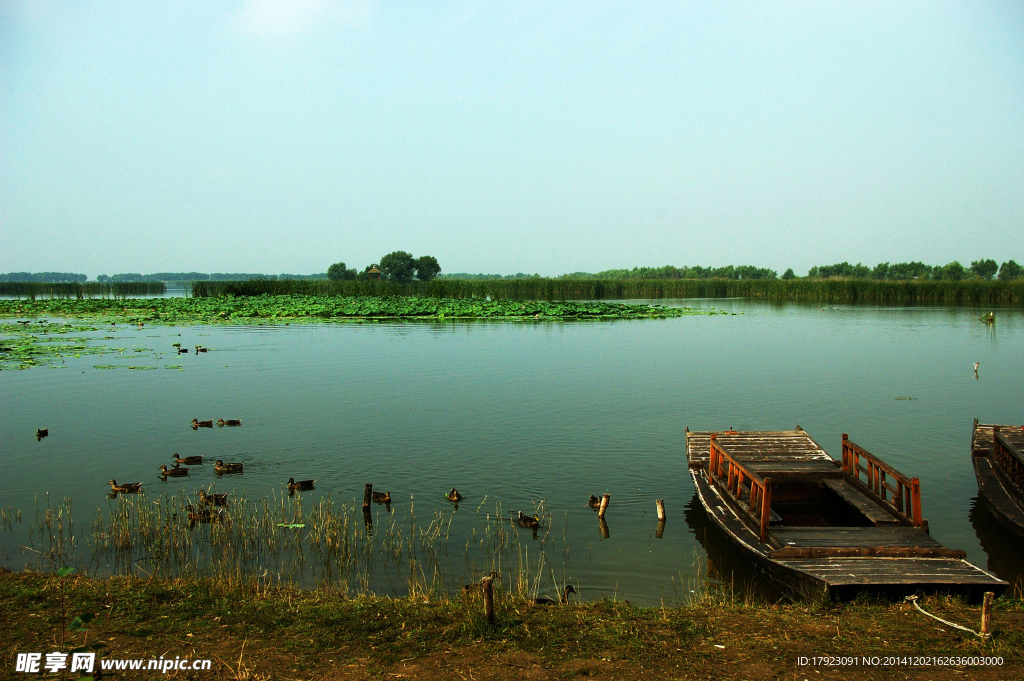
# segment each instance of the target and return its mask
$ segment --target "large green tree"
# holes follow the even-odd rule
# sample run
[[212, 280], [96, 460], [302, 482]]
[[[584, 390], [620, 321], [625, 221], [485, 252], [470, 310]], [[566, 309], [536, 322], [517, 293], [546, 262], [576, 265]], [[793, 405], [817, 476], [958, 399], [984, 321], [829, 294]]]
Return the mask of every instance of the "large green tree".
[[415, 260], [410, 253], [402, 251], [395, 251], [382, 257], [379, 264], [379, 268], [382, 272], [383, 278], [393, 281], [402, 282], [407, 282], [413, 279], [416, 268]]
[[953, 261], [942, 267], [935, 267], [932, 272], [933, 279], [939, 280], [956, 281], [963, 280], [966, 274], [966, 269], [957, 261]]
[[327, 272], [328, 279], [334, 281], [347, 280], [351, 280], [356, 278], [357, 273], [355, 269], [348, 269], [344, 262], [333, 263], [328, 269]]
[[415, 260], [416, 278], [425, 281], [429, 281], [435, 278], [441, 272], [441, 268], [436, 258], [428, 255], [424, 255]]
[[986, 259], [971, 262], [970, 271], [983, 279], [990, 280], [996, 273], [998, 269], [998, 266], [994, 260], [990, 259]]
[[1017, 263], [1012, 259], [1003, 263], [999, 269], [998, 278], [1005, 281], [1016, 279], [1021, 277], [1024, 272], [1024, 267]]

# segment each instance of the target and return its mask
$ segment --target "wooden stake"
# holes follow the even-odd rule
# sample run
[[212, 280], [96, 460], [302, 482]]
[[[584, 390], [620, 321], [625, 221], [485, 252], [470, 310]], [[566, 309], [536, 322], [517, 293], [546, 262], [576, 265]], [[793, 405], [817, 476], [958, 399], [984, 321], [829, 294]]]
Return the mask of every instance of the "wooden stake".
[[610, 494], [603, 494], [600, 505], [598, 515], [600, 519], [604, 518], [609, 502], [610, 498]]
[[366, 483], [364, 490], [364, 496], [362, 506], [363, 509], [369, 509], [371, 505], [372, 497], [372, 483]]
[[659, 522], [663, 522], [666, 520], [666, 516], [664, 504], [663, 499], [657, 499], [656, 502], [657, 511], [657, 515]]
[[992, 611], [994, 599], [994, 592], [985, 592], [984, 594], [982, 607], [981, 630], [980, 629], [981, 634], [986, 635], [991, 634], [992, 628]]
[[493, 576], [483, 578], [482, 583], [484, 598], [484, 606], [487, 622], [490, 626], [495, 624], [495, 618], [493, 596]]

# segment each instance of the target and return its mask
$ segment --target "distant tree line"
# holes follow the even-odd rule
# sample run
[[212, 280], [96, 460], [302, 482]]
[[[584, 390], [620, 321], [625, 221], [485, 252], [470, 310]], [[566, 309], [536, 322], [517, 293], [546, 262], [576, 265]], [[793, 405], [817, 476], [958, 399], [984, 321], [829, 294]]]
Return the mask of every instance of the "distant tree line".
[[583, 272], [575, 272], [562, 275], [556, 278], [563, 279], [639, 280], [644, 279], [707, 279], [712, 278], [738, 280], [763, 279], [777, 279], [777, 271], [748, 265], [717, 267], [687, 266], [679, 267], [667, 265], [662, 267], [635, 267], [631, 269], [612, 269], [595, 273]]
[[820, 279], [835, 278], [905, 281], [959, 281], [971, 279], [991, 280], [995, 277], [1006, 282], [1021, 278], [1024, 274], [1024, 268], [1011, 259], [999, 265], [992, 258], [973, 261], [966, 269], [958, 260], [939, 266], [932, 266], [916, 261], [901, 263], [880, 263], [872, 268], [861, 264], [852, 265], [847, 262], [814, 267], [809, 270], [807, 277]]
[[83, 283], [87, 281], [88, 277], [84, 274], [56, 272], [41, 272], [37, 273], [21, 272], [13, 272], [5, 274], [0, 274], [0, 281], [5, 282], [33, 282], [56, 283]]
[[[353, 268], [348, 268], [344, 262], [333, 263], [328, 269], [326, 277], [332, 281], [359, 280], [368, 280], [373, 278], [400, 283], [405, 283], [415, 280], [430, 281], [436, 278], [442, 269], [434, 256], [425, 255], [415, 259], [411, 253], [403, 251], [395, 251], [382, 257], [379, 263], [374, 263], [365, 267], [361, 273]], [[379, 274], [372, 271], [377, 269]]]
[[[406, 251], [395, 251], [382, 257], [379, 262], [366, 266], [361, 272], [341, 262], [331, 265], [326, 273], [304, 275], [296, 274], [161, 272], [151, 274], [125, 273], [97, 276], [96, 281], [103, 283], [156, 282], [179, 281], [316, 280], [328, 279], [334, 281], [379, 279], [401, 283], [438, 279], [475, 281], [492, 280], [522, 280], [543, 279], [539, 274], [518, 273], [511, 275], [460, 273], [442, 274], [438, 261], [432, 256], [414, 257]], [[811, 267], [807, 275], [808, 279], [856, 279], [890, 281], [945, 281], [992, 280], [1011, 281], [1024, 278], [1024, 267], [1011, 259], [999, 265], [992, 259], [973, 260], [967, 268], [956, 261], [941, 266], [932, 266], [916, 261], [901, 263], [884, 262], [873, 267], [845, 262]], [[574, 272], [555, 277], [559, 279], [625, 280], [720, 279], [725, 280], [790, 280], [798, 278], [791, 267], [779, 277], [775, 270], [747, 265], [716, 267], [666, 265], [662, 267], [635, 267], [631, 269], [614, 269], [597, 272]], [[0, 275], [0, 282], [83, 283], [89, 279], [85, 274], [54, 272], [13, 272]]]
[[254, 279], [277, 280], [327, 279], [327, 273], [305, 275], [293, 274], [231, 273], [170, 272], [160, 272], [151, 274], [127, 273], [108, 275], [102, 274], [97, 276], [97, 282], [148, 282], [171, 281], [234, 281]]
[[536, 273], [532, 274], [521, 273], [511, 274], [513, 275], [489, 274], [455, 273], [437, 275], [439, 279], [446, 279], [472, 281], [495, 280], [511, 280], [534, 279], [542, 279], [541, 275]]

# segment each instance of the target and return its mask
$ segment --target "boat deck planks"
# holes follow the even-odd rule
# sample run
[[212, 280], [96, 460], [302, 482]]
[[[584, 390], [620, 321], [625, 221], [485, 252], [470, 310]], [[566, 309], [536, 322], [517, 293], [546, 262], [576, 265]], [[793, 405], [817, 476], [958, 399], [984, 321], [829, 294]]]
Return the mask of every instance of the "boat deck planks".
[[[781, 587], [812, 599], [823, 592], [844, 597], [866, 590], [890, 593], [910, 592], [918, 588], [953, 591], [978, 599], [983, 591], [1001, 592], [1009, 585], [963, 559], [964, 552], [946, 548], [927, 533], [927, 524], [917, 527], [887, 501], [882, 501], [844, 472], [841, 463], [832, 458], [811, 436], [798, 427], [792, 431], [714, 432], [686, 432], [688, 465], [701, 502], [709, 516], [733, 543], [743, 550]], [[813, 503], [845, 503], [866, 526], [814, 526], [806, 520], [794, 520], [798, 525], [783, 525], [772, 507], [765, 542], [760, 541], [755, 515], [746, 507], [750, 489], [741, 485], [741, 497], [738, 501], [721, 480], [709, 481], [710, 443], [712, 433], [724, 451], [752, 473], [799, 491], [801, 484], [833, 491], [832, 501], [817, 501]], [[989, 449], [993, 439], [989, 428]]]
[[964, 560], [945, 558], [868, 558], [792, 559], [778, 561], [789, 566], [815, 575], [833, 585], [868, 585], [873, 584], [926, 585], [930, 586], [943, 585], [951, 587], [963, 584], [991, 587], [999, 582], [986, 572]]
[[783, 546], [811, 547], [941, 547], [942, 545], [921, 529], [905, 527], [780, 527], [771, 529], [770, 535]]
[[[780, 472], [785, 470], [787, 463], [794, 464], [794, 471], [798, 470], [798, 463], [825, 461], [834, 465], [835, 461], [802, 428], [791, 431], [767, 431], [715, 432], [720, 444], [740, 462], [771, 462]], [[710, 457], [710, 437], [713, 432], [693, 432], [687, 431], [686, 436], [688, 459], [691, 466], [706, 465]]]
[[[748, 468], [763, 477], [783, 478], [789, 477], [812, 476], [816, 478], [828, 477], [837, 478], [842, 478], [842, 469], [836, 462], [830, 459], [817, 459], [813, 460], [786, 460], [782, 461], [772, 460], [765, 461], [757, 460], [750, 460], [744, 461]], [[728, 452], [733, 453], [730, 447]]]
[[[995, 424], [979, 424], [975, 424], [972, 442], [972, 454], [976, 456], [987, 456], [991, 454], [994, 437], [993, 431]], [[1018, 425], [999, 425], [1000, 432], [1008, 441], [1019, 449], [1024, 450], [1024, 426]]]

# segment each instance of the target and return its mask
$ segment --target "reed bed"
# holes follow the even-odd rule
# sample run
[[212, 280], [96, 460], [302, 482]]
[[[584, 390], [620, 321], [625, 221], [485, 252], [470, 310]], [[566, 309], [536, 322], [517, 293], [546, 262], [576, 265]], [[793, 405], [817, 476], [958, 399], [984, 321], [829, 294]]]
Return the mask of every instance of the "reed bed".
[[636, 280], [550, 279], [539, 278], [510, 280], [461, 280], [449, 279], [403, 283], [387, 281], [261, 280], [228, 282], [198, 281], [192, 284], [192, 294], [197, 297], [279, 295], [343, 296], [418, 296], [431, 298], [558, 301], [573, 300], [741, 297], [777, 301], [799, 301], [829, 303], [861, 303], [895, 305], [973, 305], [1024, 306], [1024, 281], [975, 280], [953, 281], [897, 281], [858, 279], [733, 280], [729, 279], [640, 279]]
[[[534, 510], [542, 518], [542, 529], [535, 531], [515, 526], [499, 503], [489, 512], [478, 511], [464, 545], [450, 546], [455, 511], [434, 511], [428, 520], [417, 519], [414, 499], [403, 514], [382, 508], [368, 514], [354, 504], [337, 503], [329, 496], [310, 502], [297, 495], [272, 494], [257, 498], [234, 496], [220, 518], [212, 521], [189, 521], [187, 505], [198, 506], [195, 497], [183, 492], [155, 497], [144, 494], [113, 496], [107, 508], [98, 507], [87, 525], [74, 522], [71, 498], [38, 500], [24, 549], [31, 555], [26, 567], [51, 572], [68, 565], [88, 575], [115, 575], [176, 580], [201, 578], [228, 585], [306, 585], [350, 595], [375, 595], [382, 591], [417, 599], [436, 600], [461, 591], [460, 587], [496, 570], [503, 578], [502, 589], [515, 598], [535, 598], [551, 570], [548, 555], [552, 547], [550, 515], [542, 501]], [[0, 521], [9, 531], [22, 518], [16, 509], [0, 509]], [[523, 532], [531, 541], [520, 541]]]
[[162, 282], [68, 282], [58, 283], [36, 282], [0, 282], [0, 295], [35, 300], [39, 298], [73, 298], [80, 299], [98, 297], [119, 299], [131, 296], [142, 296], [163, 295], [166, 291], [166, 285]]

